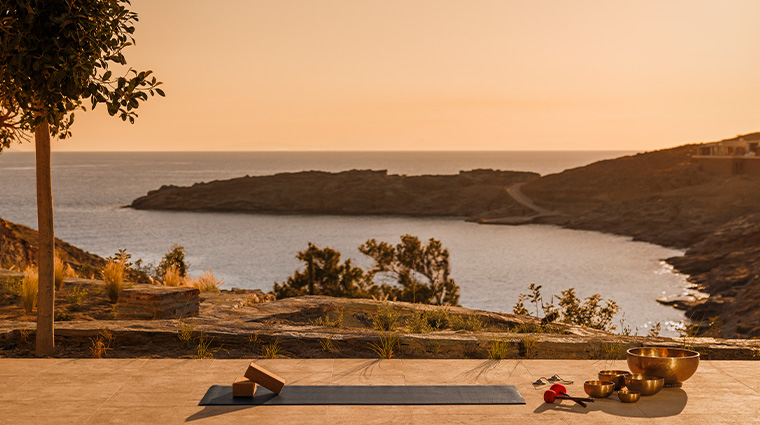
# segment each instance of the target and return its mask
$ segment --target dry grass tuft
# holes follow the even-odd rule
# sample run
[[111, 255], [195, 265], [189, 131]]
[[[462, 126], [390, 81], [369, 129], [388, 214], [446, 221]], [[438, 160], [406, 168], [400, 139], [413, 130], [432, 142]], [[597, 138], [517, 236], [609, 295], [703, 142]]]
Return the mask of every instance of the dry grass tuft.
[[490, 347], [488, 350], [488, 355], [489, 359], [496, 360], [501, 360], [507, 358], [509, 354], [510, 346], [510, 341], [506, 338], [501, 338], [501, 339], [494, 337], [491, 342]]
[[385, 332], [381, 331], [379, 334], [379, 342], [372, 342], [368, 345], [371, 350], [378, 355], [379, 358], [384, 359], [392, 359], [396, 353], [394, 349], [400, 350], [400, 341], [398, 336], [393, 332]]
[[38, 290], [38, 270], [34, 267], [27, 267], [24, 271], [24, 275], [22, 280], [20, 296], [21, 296], [23, 307], [26, 313], [31, 314], [36, 305]]
[[204, 270], [204, 274], [199, 276], [197, 279], [187, 279], [184, 283], [188, 286], [194, 287], [200, 290], [200, 292], [219, 292], [219, 287], [224, 283], [222, 279], [216, 279], [212, 273], [211, 268], [207, 271]]
[[57, 253], [54, 257], [54, 282], [56, 290], [61, 290], [63, 285], [66, 271], [65, 264]]
[[118, 261], [112, 260], [107, 262], [101, 272], [101, 276], [105, 284], [105, 288], [107, 295], [112, 303], [118, 302], [119, 292], [126, 287], [124, 279], [125, 266], [124, 264], [125, 260], [122, 259]]
[[63, 286], [64, 282], [64, 278], [69, 277], [75, 277], [76, 274], [72, 267], [64, 262], [58, 254], [56, 253], [54, 257], [54, 282], [56, 290], [61, 290]]
[[180, 271], [177, 267], [168, 267], [165, 271], [163, 278], [163, 286], [176, 287], [181, 286], [186, 280], [180, 275]]
[[91, 354], [93, 358], [104, 358], [109, 350], [111, 350], [111, 344], [113, 343], [114, 337], [112, 333], [107, 330], [102, 330], [96, 338], [91, 339], [91, 345], [89, 348]]
[[280, 345], [279, 339], [275, 339], [275, 340], [271, 342], [267, 345], [263, 347], [262, 351], [262, 355], [268, 359], [273, 359], [278, 358], [282, 349]]

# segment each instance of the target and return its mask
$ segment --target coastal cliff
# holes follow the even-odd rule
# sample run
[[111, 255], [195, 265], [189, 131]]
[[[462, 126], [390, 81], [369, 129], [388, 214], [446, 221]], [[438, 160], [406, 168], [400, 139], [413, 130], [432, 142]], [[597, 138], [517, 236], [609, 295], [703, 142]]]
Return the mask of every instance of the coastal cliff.
[[555, 211], [560, 215], [537, 218], [535, 222], [556, 224], [565, 227], [626, 235], [638, 240], [685, 249], [685, 255], [666, 260], [679, 271], [690, 275], [689, 280], [698, 290], [711, 294], [708, 299], [683, 303], [687, 316], [707, 326], [712, 318], [717, 318], [722, 336], [747, 338], [760, 336], [760, 255], [760, 177], [747, 175], [716, 175], [705, 170], [692, 158], [699, 145], [688, 145], [604, 161], [540, 178], [526, 184], [521, 190], [537, 204]]
[[475, 218], [525, 214], [527, 210], [506, 194], [505, 186], [539, 178], [537, 173], [484, 170], [465, 171], [455, 175], [430, 175], [416, 176], [390, 175], [385, 171], [354, 170], [337, 173], [314, 171], [276, 174], [271, 176], [245, 177], [228, 180], [199, 183], [189, 187], [165, 186], [133, 201], [130, 207], [137, 209], [199, 211], [227, 211], [257, 213], [296, 214], [372, 215], [443, 216]]

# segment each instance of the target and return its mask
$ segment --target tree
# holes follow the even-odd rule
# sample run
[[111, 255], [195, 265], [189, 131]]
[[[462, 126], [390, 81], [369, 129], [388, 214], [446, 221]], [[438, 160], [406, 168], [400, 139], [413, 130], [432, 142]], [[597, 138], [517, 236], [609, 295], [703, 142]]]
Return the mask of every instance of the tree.
[[54, 244], [52, 189], [50, 170], [50, 137], [65, 138], [71, 136], [70, 129], [74, 122], [74, 111], [85, 108], [82, 101], [89, 100], [93, 109], [100, 103], [105, 104], [107, 112], [133, 124], [139, 104], [155, 94], [164, 95], [151, 71], [128, 70], [116, 78], [109, 66], [123, 69], [127, 62], [122, 50], [134, 43], [136, 14], [128, 10], [129, 0], [15, 0], [2, 2], [0, 10], [0, 152], [14, 141], [21, 142], [30, 139], [30, 133], [35, 132], [39, 242], [39, 284], [36, 350], [38, 356], [51, 355], [54, 348], [53, 314], [54, 308], [53, 268]]
[[305, 266], [303, 271], [297, 271], [282, 284], [275, 283], [273, 291], [277, 299], [305, 295], [324, 295], [336, 297], [367, 298], [373, 295], [380, 295], [377, 289], [361, 268], [352, 265], [350, 259], [340, 264], [341, 253], [328, 247], [322, 249], [309, 242], [307, 249], [298, 253], [296, 258], [303, 262]]
[[450, 276], [449, 253], [438, 240], [431, 238], [424, 246], [417, 237], [409, 235], [403, 235], [400, 243], [395, 246], [385, 242], [378, 242], [374, 239], [369, 240], [359, 247], [360, 252], [371, 257], [375, 260], [375, 266], [370, 270], [370, 274], [386, 273], [394, 277], [401, 288], [385, 284], [381, 286], [383, 292], [390, 297], [403, 301], [442, 305], [458, 305], [459, 297], [459, 288]]

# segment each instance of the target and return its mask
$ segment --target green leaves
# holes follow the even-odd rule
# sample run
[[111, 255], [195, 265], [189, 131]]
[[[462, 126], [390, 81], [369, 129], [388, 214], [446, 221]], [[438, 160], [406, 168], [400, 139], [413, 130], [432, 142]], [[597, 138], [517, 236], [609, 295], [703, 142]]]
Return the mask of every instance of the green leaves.
[[339, 297], [368, 297], [377, 293], [377, 288], [370, 284], [363, 270], [352, 265], [350, 259], [340, 264], [341, 253], [328, 247], [322, 249], [309, 242], [308, 248], [304, 251], [298, 253], [296, 257], [305, 264], [303, 271], [297, 271], [282, 284], [275, 283], [273, 292], [277, 298], [305, 295], [325, 295]]
[[130, 5], [129, 0], [99, 0], [55, 1], [17, 0], [13, 2], [5, 2], [0, 12], [0, 117], [4, 117], [0, 126], [0, 149], [9, 146], [11, 141], [20, 140], [41, 121], [35, 117], [42, 116], [50, 123], [51, 135], [63, 138], [70, 136], [74, 110], [82, 108], [82, 100], [89, 99], [93, 109], [100, 103], [106, 103], [109, 116], [119, 115], [122, 120], [134, 122], [139, 105], [155, 92], [162, 96], [166, 94], [156, 87], [162, 84], [148, 71], [130, 71], [113, 81], [113, 72], [107, 68], [114, 64], [123, 65], [127, 64], [123, 49], [135, 43], [133, 37], [137, 15], [127, 9]]
[[443, 305], [457, 305], [459, 298], [459, 288], [450, 277], [449, 253], [438, 240], [431, 238], [424, 246], [417, 237], [410, 235], [403, 235], [399, 244], [393, 246], [385, 242], [378, 243], [375, 239], [371, 239], [359, 247], [359, 251], [375, 260], [375, 264], [370, 273], [383, 273], [394, 277], [399, 286], [395, 287], [383, 284], [382, 290], [392, 298], [404, 301]]

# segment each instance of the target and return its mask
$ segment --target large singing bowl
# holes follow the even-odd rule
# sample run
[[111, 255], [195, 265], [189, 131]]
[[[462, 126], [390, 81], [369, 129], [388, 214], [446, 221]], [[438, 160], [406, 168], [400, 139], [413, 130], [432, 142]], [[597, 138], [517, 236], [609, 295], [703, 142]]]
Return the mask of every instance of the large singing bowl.
[[678, 386], [693, 375], [697, 370], [700, 356], [698, 352], [690, 350], [674, 348], [654, 347], [638, 347], [627, 350], [628, 358], [627, 360], [629, 368], [633, 373], [645, 374], [663, 377], [666, 385]]

